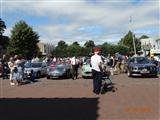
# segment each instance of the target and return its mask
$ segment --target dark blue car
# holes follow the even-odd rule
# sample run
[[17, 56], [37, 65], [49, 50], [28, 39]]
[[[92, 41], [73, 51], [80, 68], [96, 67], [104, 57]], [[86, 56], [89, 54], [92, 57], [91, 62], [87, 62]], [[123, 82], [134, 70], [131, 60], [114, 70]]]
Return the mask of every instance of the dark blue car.
[[155, 64], [151, 63], [151, 61], [146, 57], [138, 56], [136, 57], [132, 57], [128, 59], [127, 64], [127, 74], [129, 77], [132, 76], [157, 76], [158, 71], [157, 70], [157, 66]]

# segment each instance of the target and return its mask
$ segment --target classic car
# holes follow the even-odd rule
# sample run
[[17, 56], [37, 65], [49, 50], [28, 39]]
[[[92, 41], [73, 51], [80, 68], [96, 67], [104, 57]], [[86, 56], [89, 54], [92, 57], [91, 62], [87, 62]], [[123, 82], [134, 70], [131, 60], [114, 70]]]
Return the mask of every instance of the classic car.
[[92, 71], [90, 61], [90, 59], [88, 59], [83, 63], [82, 68], [82, 77], [84, 78], [88, 77], [92, 77]]
[[48, 67], [47, 72], [47, 79], [56, 78], [70, 78], [71, 76], [72, 69], [70, 64], [64, 63], [60, 63], [62, 64], [55, 64], [55, 66], [53, 67]]
[[26, 63], [25, 65], [24, 72], [25, 76], [29, 76], [27, 75], [31, 74], [32, 70], [36, 78], [40, 78], [42, 75], [46, 75], [47, 71], [47, 64], [43, 62], [35, 62], [31, 63]]
[[136, 57], [132, 57], [128, 59], [127, 64], [127, 74], [129, 77], [132, 76], [145, 76], [143, 75], [150, 76], [157, 76], [157, 69], [156, 65], [151, 63], [151, 62], [147, 57], [137, 56]]

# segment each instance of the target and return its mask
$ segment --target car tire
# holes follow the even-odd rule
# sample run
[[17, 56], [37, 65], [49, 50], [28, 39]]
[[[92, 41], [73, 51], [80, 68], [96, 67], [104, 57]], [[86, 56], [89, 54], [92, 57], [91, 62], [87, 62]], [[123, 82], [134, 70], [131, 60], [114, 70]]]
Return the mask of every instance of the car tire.
[[48, 79], [50, 79], [50, 76], [45, 77]]
[[66, 74], [66, 78], [70, 78], [70, 73], [68, 71]]
[[86, 79], [86, 76], [82, 76], [83, 79]]
[[41, 76], [41, 74], [39, 70], [36, 75], [37, 78], [40, 78]]

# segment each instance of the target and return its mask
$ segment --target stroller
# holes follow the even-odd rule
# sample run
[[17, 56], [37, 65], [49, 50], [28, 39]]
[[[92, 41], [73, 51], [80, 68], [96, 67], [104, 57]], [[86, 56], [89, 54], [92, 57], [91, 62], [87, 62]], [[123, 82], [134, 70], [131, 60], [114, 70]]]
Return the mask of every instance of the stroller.
[[114, 85], [113, 81], [112, 83], [113, 75], [112, 76], [111, 72], [109, 69], [108, 70], [106, 65], [102, 65], [102, 69], [101, 69], [103, 77], [102, 75], [102, 84], [101, 93], [104, 94], [106, 92], [110, 91], [115, 92], [117, 89]]

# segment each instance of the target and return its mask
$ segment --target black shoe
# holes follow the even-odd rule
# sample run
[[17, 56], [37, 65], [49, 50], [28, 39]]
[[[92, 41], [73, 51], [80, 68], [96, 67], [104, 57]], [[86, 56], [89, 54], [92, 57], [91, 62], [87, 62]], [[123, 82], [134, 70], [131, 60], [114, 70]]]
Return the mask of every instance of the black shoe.
[[105, 94], [107, 91], [105, 89], [101, 89], [100, 93], [103, 94]]
[[93, 93], [98, 94], [96, 95], [100, 94], [100, 91], [97, 91], [93, 90]]

